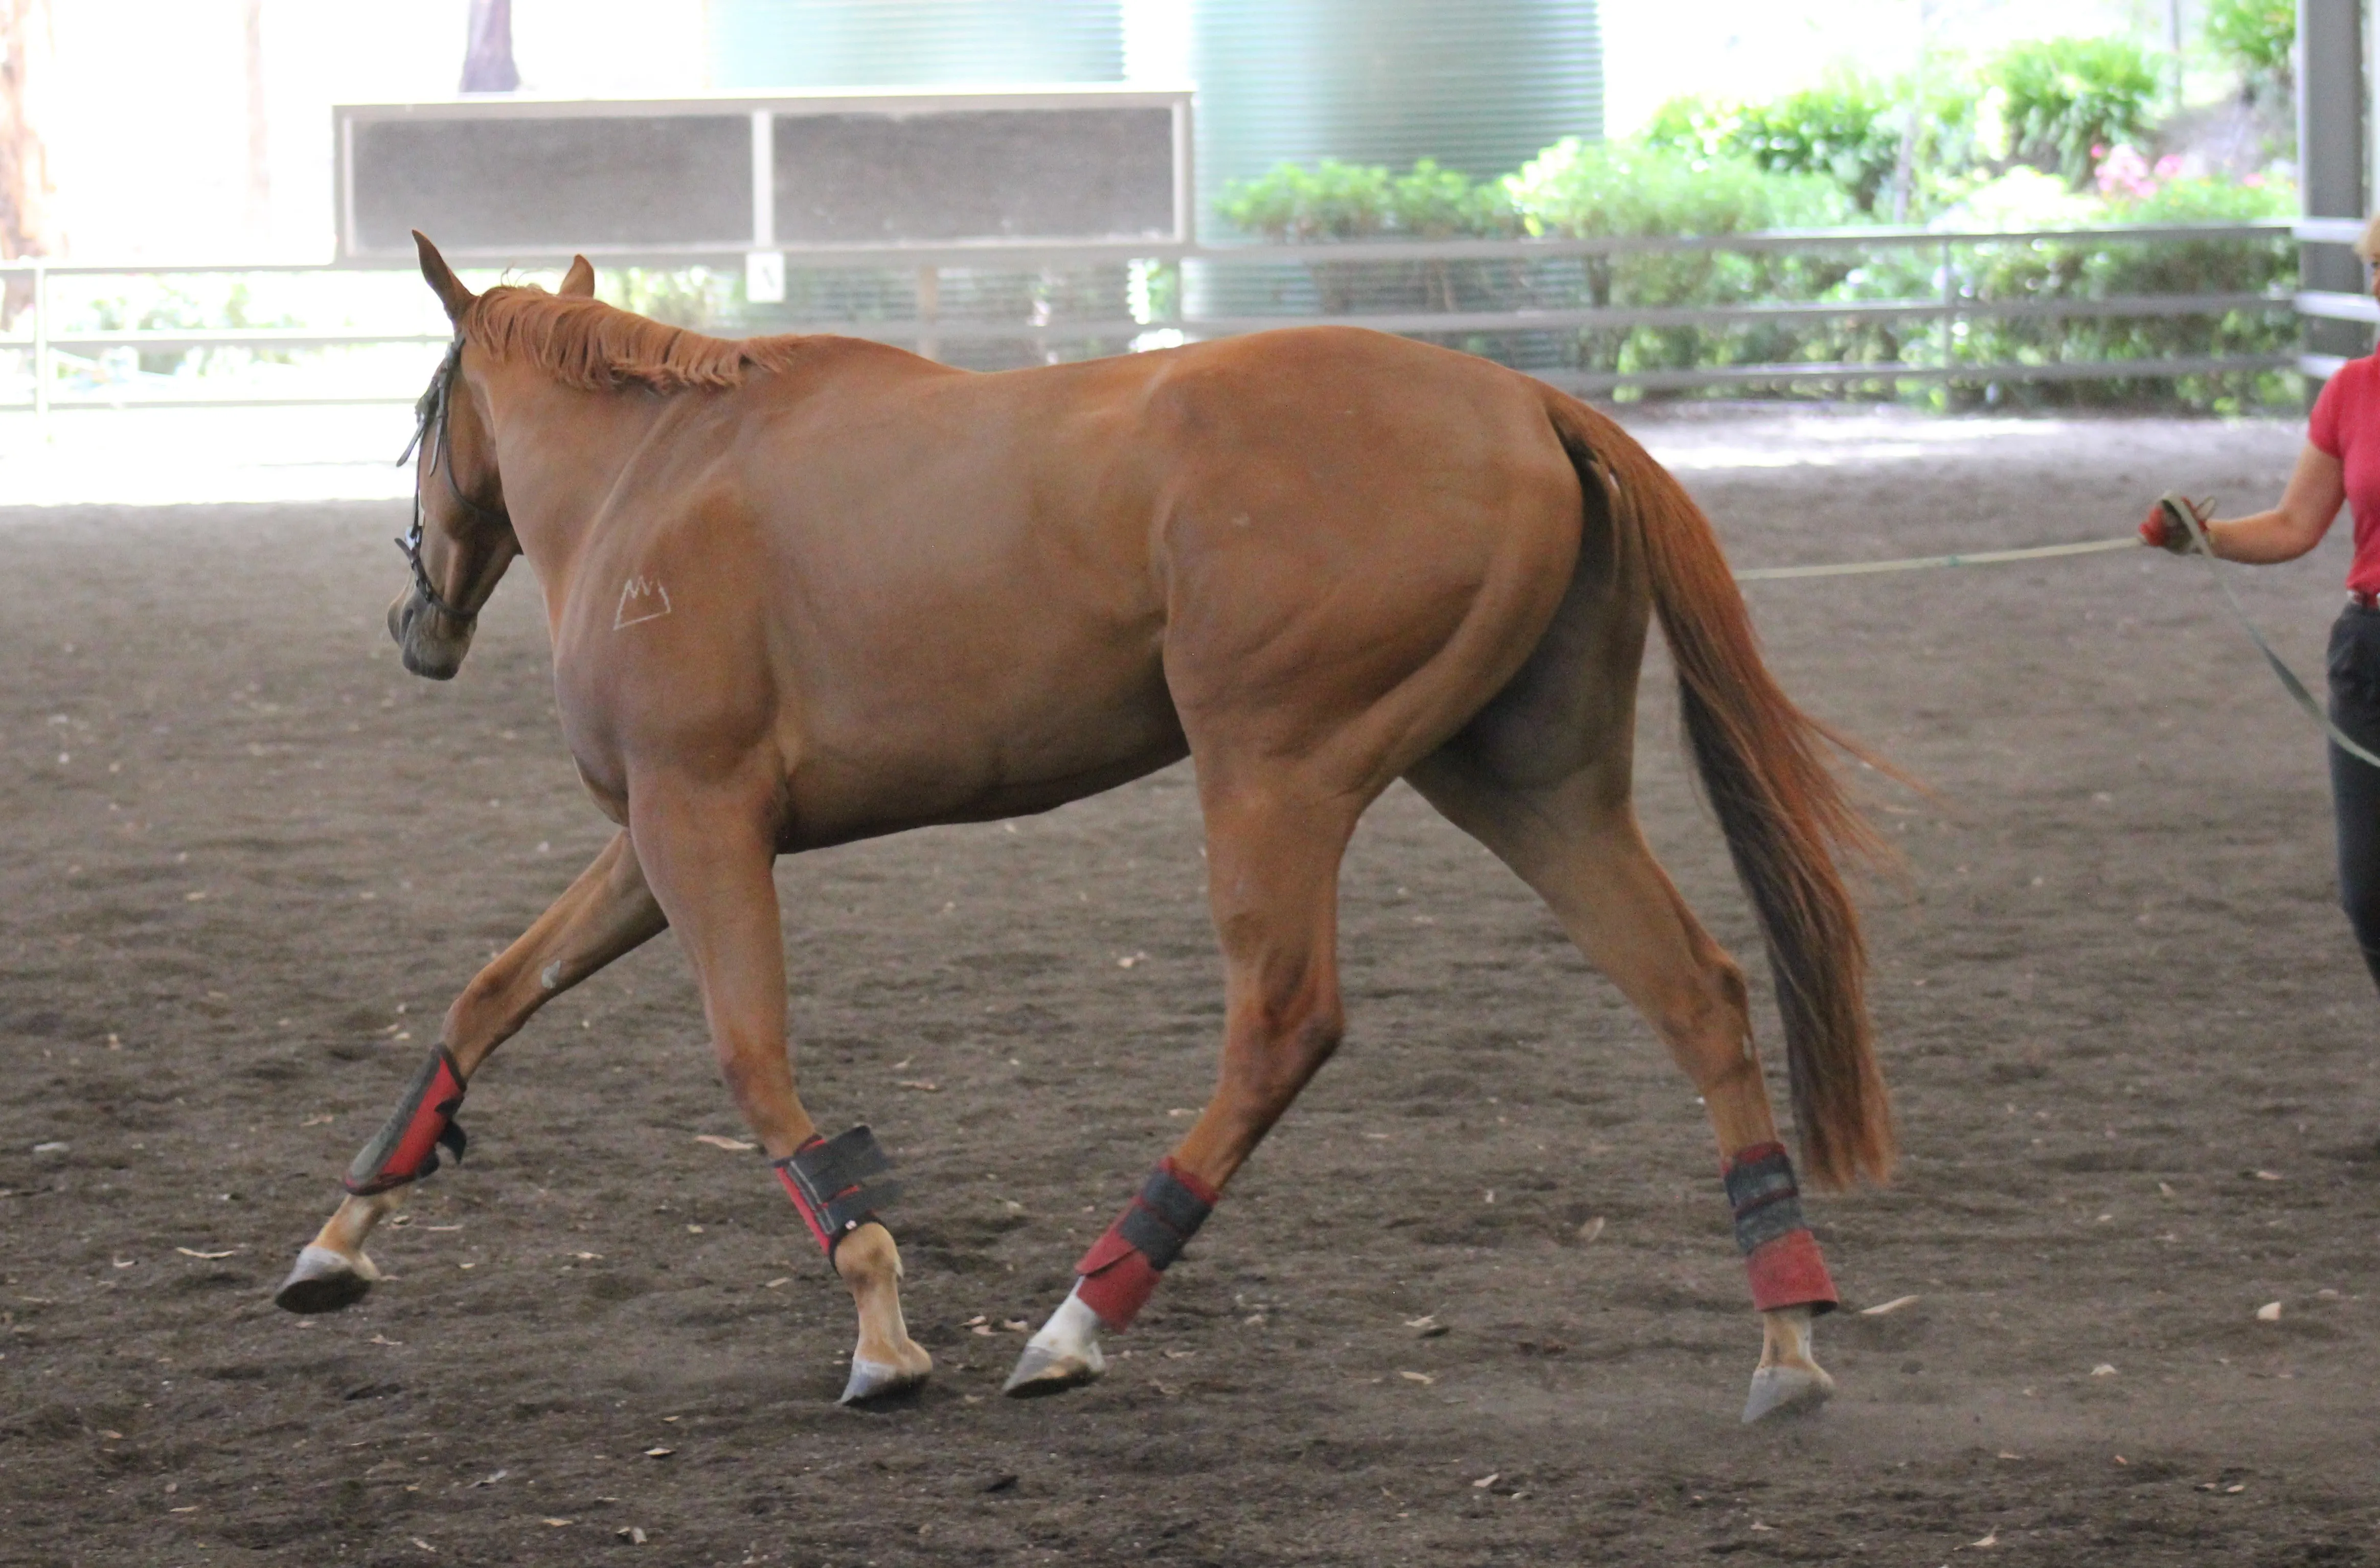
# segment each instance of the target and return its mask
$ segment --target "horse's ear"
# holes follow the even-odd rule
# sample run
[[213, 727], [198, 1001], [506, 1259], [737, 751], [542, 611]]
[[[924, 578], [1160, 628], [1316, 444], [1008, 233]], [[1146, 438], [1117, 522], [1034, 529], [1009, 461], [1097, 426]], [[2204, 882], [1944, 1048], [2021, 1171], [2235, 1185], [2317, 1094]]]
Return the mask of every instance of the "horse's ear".
[[596, 278], [594, 269], [584, 255], [575, 255], [558, 288], [559, 295], [566, 297], [572, 296], [591, 298], [595, 291]]
[[459, 324], [463, 314], [475, 297], [458, 278], [429, 238], [417, 229], [412, 235], [417, 243], [421, 271], [425, 280], [440, 298], [451, 321]]

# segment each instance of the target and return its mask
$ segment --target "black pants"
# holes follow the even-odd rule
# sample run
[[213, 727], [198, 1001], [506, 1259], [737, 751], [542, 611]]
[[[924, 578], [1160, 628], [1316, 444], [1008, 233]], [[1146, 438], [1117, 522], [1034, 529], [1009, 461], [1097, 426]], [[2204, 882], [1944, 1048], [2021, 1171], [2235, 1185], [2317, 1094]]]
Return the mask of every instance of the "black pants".
[[[2342, 905], [2376, 985], [2380, 985], [2380, 771], [2331, 745], [2327, 748], [2333, 784]], [[2367, 749], [2380, 755], [2380, 610], [2367, 610], [2350, 602], [2333, 626], [2327, 661], [2330, 715], [2339, 729]]]

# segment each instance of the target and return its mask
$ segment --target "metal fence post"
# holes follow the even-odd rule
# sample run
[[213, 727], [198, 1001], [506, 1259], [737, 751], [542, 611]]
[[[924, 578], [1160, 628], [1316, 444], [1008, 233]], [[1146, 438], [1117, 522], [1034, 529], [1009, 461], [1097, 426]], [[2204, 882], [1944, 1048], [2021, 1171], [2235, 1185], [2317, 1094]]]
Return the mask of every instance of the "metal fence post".
[[[2367, 215], [2366, 82], [2364, 78], [2362, 6], [2355, 0], [2299, 0], [2297, 6], [2298, 119], [2302, 212], [2306, 216], [2360, 220]], [[2301, 289], [2354, 294], [2362, 291], [2365, 274], [2344, 245], [2316, 242], [2300, 249]], [[2371, 352], [2371, 334], [2359, 322], [2313, 318], [2304, 322], [2305, 347], [2313, 353], [2351, 358]]]
[[940, 317], [940, 268], [933, 265], [922, 265], [917, 271], [917, 309], [920, 324], [917, 350], [920, 356], [929, 359], [939, 359], [939, 336], [935, 330]]
[[52, 370], [47, 295], [48, 278], [46, 264], [36, 259], [32, 266], [31, 310], [33, 318], [33, 340], [32, 365], [37, 433], [46, 441], [48, 433]]
[[1951, 244], [1947, 238], [1941, 246], [1942, 305], [1939, 331], [1945, 407], [1949, 407], [1949, 376], [1955, 347], [1955, 322], [1958, 307], [1958, 289], [1953, 267]]

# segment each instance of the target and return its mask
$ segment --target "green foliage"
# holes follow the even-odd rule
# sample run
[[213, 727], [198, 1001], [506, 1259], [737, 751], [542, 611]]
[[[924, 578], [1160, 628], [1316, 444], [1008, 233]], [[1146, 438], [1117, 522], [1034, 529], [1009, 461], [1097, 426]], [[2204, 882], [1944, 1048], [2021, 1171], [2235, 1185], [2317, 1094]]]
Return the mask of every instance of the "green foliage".
[[[237, 274], [196, 274], [178, 276], [128, 276], [118, 293], [91, 296], [63, 310], [69, 331], [104, 332], [235, 329], [256, 327], [294, 327], [303, 324], [298, 317], [260, 299], [255, 279]], [[270, 349], [146, 349], [116, 352], [143, 375], [219, 372], [255, 363], [289, 363], [287, 353]]]
[[1896, 105], [1880, 83], [1846, 74], [1824, 85], [1742, 110], [1738, 126], [1729, 140], [1730, 149], [1746, 155], [1767, 172], [1826, 175], [1845, 191], [1861, 212], [1873, 212], [1896, 170], [1908, 110], [1905, 102]]
[[1220, 214], [1234, 227], [1282, 244], [1351, 240], [1392, 234], [1422, 239], [1504, 235], [1517, 233], [1518, 222], [1498, 184], [1480, 182], [1424, 158], [1403, 176], [1379, 165], [1354, 165], [1326, 159], [1311, 170], [1287, 162], [1255, 180], [1229, 182], [1217, 207]]
[[2291, 79], [2296, 28], [2296, 0], [2207, 0], [2203, 33], [2209, 45], [2228, 63], [2236, 67], [2252, 86], [2265, 82], [2286, 85]]
[[2249, 222], [2296, 217], [2298, 209], [2297, 188], [2289, 182], [2251, 176], [2244, 179], [2223, 177], [2173, 178], [2144, 197], [2111, 201], [2109, 216], [2123, 223], [2165, 224]]
[[1989, 77], [2004, 96], [2010, 159], [2057, 171], [2078, 188], [2089, 177], [2101, 149], [2141, 139], [2147, 127], [2149, 108], [2160, 91], [2159, 75], [2146, 52], [2128, 40], [2064, 38], [2020, 43], [2002, 54], [1990, 67]]
[[1572, 137], [1549, 148], [1502, 183], [1531, 234], [1676, 236], [1733, 234], [1761, 229], [1831, 226], [1850, 218], [1849, 203], [1830, 180], [1806, 174], [1768, 174], [1750, 158], [1726, 154], [1703, 156], [1673, 148], [1608, 142], [1587, 143]]
[[[1849, 201], [1831, 179], [1811, 174], [1767, 174], [1748, 157], [1726, 153], [1706, 156], [1676, 147], [1582, 143], [1572, 138], [1548, 149], [1505, 183], [1532, 234], [1569, 236], [1715, 236], [1772, 229], [1836, 226], [1851, 217]], [[1578, 303], [1602, 308], [1665, 308], [1816, 298], [1840, 284], [1848, 269], [1840, 259], [1818, 253], [1697, 251], [1589, 256], [1577, 264]], [[1699, 327], [1658, 324], [1595, 329], [1576, 334], [1575, 352], [1583, 367], [1628, 371], [1693, 365], [1755, 363], [1801, 356], [1798, 328], [1779, 322], [1715, 333]]]
[[700, 267], [676, 269], [606, 268], [598, 273], [598, 297], [609, 303], [668, 324], [696, 330], [710, 330], [736, 320], [736, 307], [742, 298], [741, 279], [727, 272]]
[[[2243, 293], [2277, 297], [2277, 306], [2177, 317], [1976, 316], [1964, 323], [1955, 344], [1954, 363], [2026, 364], [2284, 354], [2296, 348], [2300, 331], [2286, 298], [2297, 277], [2295, 249], [2286, 235], [2150, 245], [2041, 238], [1962, 249], [1954, 261], [1961, 294], [1978, 301], [2051, 301], [2180, 294]], [[2295, 392], [2285, 373], [2268, 371], [2065, 382], [2008, 382], [1997, 389], [2003, 400], [2034, 405], [2098, 405], [2156, 400], [2222, 413], [2291, 404]], [[2219, 181], [2174, 182], [2209, 188], [2162, 192], [2112, 214], [2129, 222], [2215, 221], [2224, 202], [2213, 190]], [[1961, 390], [1969, 399], [1985, 387], [1971, 382]]]
[[[1532, 334], [1444, 334], [1442, 342], [1538, 371], [1650, 374], [1736, 366], [1828, 366], [1822, 395], [1896, 396], [1929, 404], [2084, 405], [2153, 400], [2218, 411], [2290, 405], [2298, 392], [2285, 371], [2105, 380], [2011, 379], [1997, 367], [2288, 354], [2298, 332], [2286, 303], [2181, 318], [2037, 314], [2055, 301], [2178, 294], [2287, 297], [2295, 281], [2295, 249], [2282, 237], [2141, 244], [2062, 238], [2052, 231], [2026, 240], [1973, 245], [1856, 244], [1785, 250], [1640, 252], [1530, 260], [1369, 261], [1356, 243], [1275, 270], [1272, 308], [1330, 313], [1598, 309], [1627, 322]], [[1500, 182], [1480, 183], [1425, 162], [1405, 174], [1342, 164], [1283, 168], [1230, 190], [1222, 213], [1233, 225], [1280, 242], [1499, 236], [1682, 237], [1854, 225], [1888, 209], [1903, 130], [1915, 100], [1910, 216], [1981, 229], [2235, 222], [2289, 215], [2294, 196], [2286, 183], [2172, 177], [2137, 157], [2126, 178], [2093, 181], [2097, 149], [2141, 137], [2160, 87], [2152, 58], [2123, 42], [2059, 40], [2013, 48], [1988, 66], [1989, 94], [1952, 60], [1929, 61], [1924, 88], [1839, 75], [1818, 87], [1750, 107], [1687, 97], [1662, 106], [1639, 140], [1615, 143], [1560, 142]], [[1669, 316], [1699, 308], [1938, 301], [1948, 296], [1979, 305], [2022, 303], [2017, 315], [1973, 310], [1954, 323], [1893, 311], [1872, 321], [1781, 310], [1718, 326], [1674, 323]], [[1890, 383], [1863, 368], [1961, 371], [1944, 381]]]
[[1769, 173], [1817, 175], [1832, 180], [1862, 214], [1887, 212], [1912, 105], [1918, 121], [1912, 157], [1913, 216], [1927, 205], [1926, 190], [1945, 172], [1961, 172], [1975, 159], [1974, 93], [1950, 79], [1947, 62], [1937, 62], [1922, 99], [1911, 81], [1887, 82], [1840, 71], [1815, 87], [1759, 105], [1721, 104], [1694, 96], [1674, 100], [1658, 109], [1640, 139], [1647, 145], [1708, 157], [1741, 156]]
[[1417, 238], [1442, 238], [1462, 237], [1511, 237], [1521, 233], [1522, 224], [1500, 181], [1476, 182], [1460, 172], [1439, 168], [1432, 159], [1422, 159], [1405, 175], [1394, 176], [1390, 183], [1390, 226], [1397, 233]]

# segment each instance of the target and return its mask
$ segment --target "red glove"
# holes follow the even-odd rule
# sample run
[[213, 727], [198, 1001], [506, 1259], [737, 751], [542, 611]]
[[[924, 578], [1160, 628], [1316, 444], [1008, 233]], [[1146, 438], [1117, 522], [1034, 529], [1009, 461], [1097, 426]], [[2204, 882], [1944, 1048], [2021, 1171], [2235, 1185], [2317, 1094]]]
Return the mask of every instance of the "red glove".
[[2198, 545], [2190, 529], [2172, 509], [2179, 506], [2188, 506], [2204, 529], [2206, 519], [2206, 508], [2180, 496], [2167, 496], [2153, 504], [2138, 530], [2143, 543], [2178, 554], [2198, 553]]

